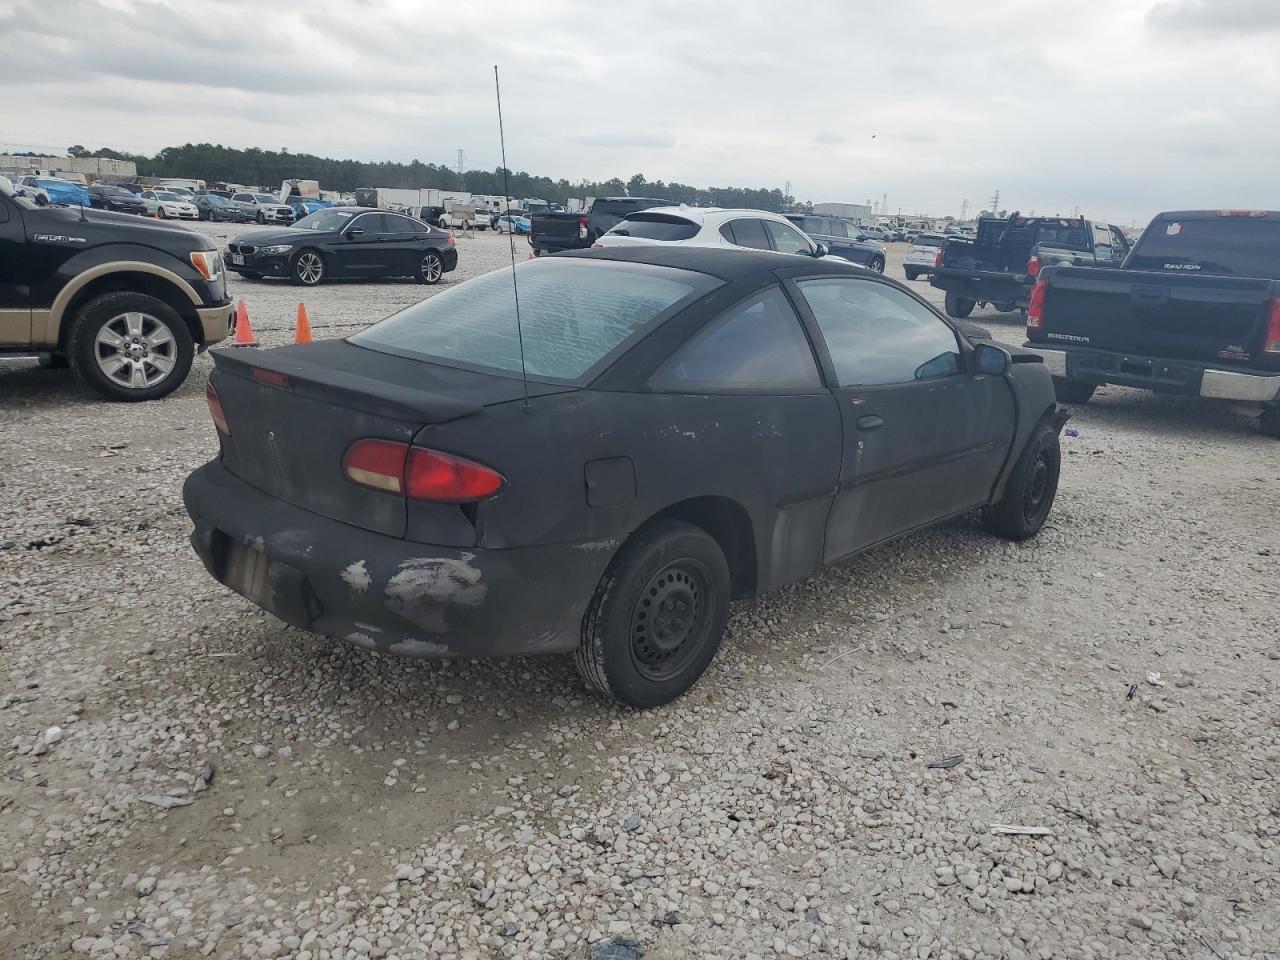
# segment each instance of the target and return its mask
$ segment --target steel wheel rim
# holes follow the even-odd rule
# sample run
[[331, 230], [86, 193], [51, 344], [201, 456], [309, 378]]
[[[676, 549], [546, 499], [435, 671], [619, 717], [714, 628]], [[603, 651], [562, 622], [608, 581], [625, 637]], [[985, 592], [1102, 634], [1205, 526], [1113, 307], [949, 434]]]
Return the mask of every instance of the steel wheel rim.
[[442, 274], [442, 263], [439, 257], [433, 254], [429, 254], [422, 260], [422, 272], [427, 281], [434, 283], [439, 280]]
[[697, 655], [701, 645], [696, 641], [704, 633], [710, 610], [713, 590], [709, 573], [704, 565], [693, 559], [685, 558], [668, 564], [650, 578], [637, 600], [630, 621], [629, 644], [632, 661], [639, 672], [649, 680], [663, 681], [682, 673]]
[[323, 264], [319, 255], [312, 253], [305, 253], [299, 256], [297, 263], [297, 271], [299, 279], [305, 284], [310, 285], [319, 282], [323, 274]]
[[99, 330], [94, 342], [94, 359], [100, 371], [112, 382], [128, 389], [140, 390], [155, 386], [167, 378], [178, 363], [178, 345], [172, 331], [163, 321], [148, 313], [134, 311], [117, 315], [106, 322]]
[[1051, 483], [1051, 455], [1049, 451], [1041, 449], [1032, 467], [1031, 475], [1028, 480], [1023, 499], [1023, 511], [1024, 519], [1031, 522], [1037, 519], [1046, 507]]

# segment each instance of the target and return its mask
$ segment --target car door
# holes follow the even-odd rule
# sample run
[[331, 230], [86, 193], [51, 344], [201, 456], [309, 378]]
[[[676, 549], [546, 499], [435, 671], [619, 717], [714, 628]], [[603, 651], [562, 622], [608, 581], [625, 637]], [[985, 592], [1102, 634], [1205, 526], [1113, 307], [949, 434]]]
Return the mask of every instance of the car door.
[[385, 245], [385, 254], [389, 276], [413, 276], [418, 269], [427, 246], [424, 240], [424, 236], [415, 229], [414, 221], [404, 216], [395, 214], [383, 214], [385, 233], [379, 242]]
[[345, 227], [335, 248], [340, 276], [365, 277], [385, 275], [388, 265], [386, 259], [388, 248], [383, 241], [387, 233], [384, 213], [367, 213], [358, 215]]
[[825, 560], [832, 561], [902, 533], [987, 503], [1012, 441], [1017, 407], [1006, 378], [969, 373], [967, 352], [954, 330], [927, 304], [893, 284], [875, 279], [828, 276], [794, 280], [797, 298], [820, 334], [835, 385], [844, 439], [840, 483], [827, 530]]
[[17, 205], [0, 196], [0, 344], [8, 346], [25, 346], [31, 342], [31, 311], [29, 278], [23, 216]]
[[814, 573], [822, 564], [822, 542], [840, 467], [842, 430], [835, 402], [822, 380], [810, 340], [781, 286], [771, 283], [727, 305], [686, 342], [651, 376], [646, 388], [654, 394], [652, 446], [670, 453], [661, 463], [640, 467], [655, 470], [663, 477], [680, 477], [681, 496], [723, 496], [743, 507], [752, 518], [762, 567], [760, 591]]

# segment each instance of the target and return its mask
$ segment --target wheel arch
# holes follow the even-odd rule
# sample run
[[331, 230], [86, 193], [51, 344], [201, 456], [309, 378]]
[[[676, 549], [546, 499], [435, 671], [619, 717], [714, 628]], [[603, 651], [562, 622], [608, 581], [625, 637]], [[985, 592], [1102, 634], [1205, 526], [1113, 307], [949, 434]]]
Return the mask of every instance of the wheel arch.
[[155, 297], [175, 310], [187, 326], [195, 343], [202, 344], [205, 340], [203, 328], [197, 309], [202, 304], [198, 295], [188, 282], [173, 272], [150, 263], [117, 261], [87, 270], [79, 274], [60, 291], [50, 309], [45, 343], [65, 351], [75, 316], [85, 304], [103, 294], [115, 292], [137, 292]]
[[683, 521], [704, 531], [718, 543], [724, 553], [730, 570], [732, 599], [740, 599], [757, 594], [759, 579], [759, 564], [756, 541], [749, 514], [741, 504], [731, 498], [720, 496], [700, 496], [673, 503], [647, 519], [638, 530], [659, 519], [673, 519]]

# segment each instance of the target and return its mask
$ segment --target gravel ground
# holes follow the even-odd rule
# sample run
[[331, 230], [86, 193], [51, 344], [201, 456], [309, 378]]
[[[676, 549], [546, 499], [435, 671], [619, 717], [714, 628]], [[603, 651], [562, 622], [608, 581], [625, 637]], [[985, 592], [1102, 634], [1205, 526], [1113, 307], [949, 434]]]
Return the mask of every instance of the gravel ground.
[[[1057, 506], [1041, 536], [1020, 546], [991, 538], [968, 518], [876, 550], [819, 577], [734, 608], [729, 638], [707, 677], [680, 703], [639, 715], [587, 694], [567, 658], [438, 664], [385, 657], [289, 629], [210, 580], [188, 546], [179, 485], [217, 446], [202, 396], [210, 359], [199, 357], [188, 384], [165, 402], [135, 406], [103, 404], [67, 374], [17, 362], [0, 366], [0, 727], [0, 956], [392, 958], [975, 958], [1280, 957], [1280, 725], [1276, 615], [1280, 605], [1280, 448], [1230, 408], [1109, 387], [1075, 413]], [[316, 336], [339, 336], [435, 290], [412, 284], [336, 284], [305, 293]], [[298, 288], [235, 281], [261, 341], [288, 340]], [[460, 242], [461, 266], [443, 287], [506, 262], [506, 242], [483, 234]], [[1016, 343], [1018, 318], [985, 311], [974, 317]], [[1035, 827], [1039, 836], [993, 833], [992, 824]]]

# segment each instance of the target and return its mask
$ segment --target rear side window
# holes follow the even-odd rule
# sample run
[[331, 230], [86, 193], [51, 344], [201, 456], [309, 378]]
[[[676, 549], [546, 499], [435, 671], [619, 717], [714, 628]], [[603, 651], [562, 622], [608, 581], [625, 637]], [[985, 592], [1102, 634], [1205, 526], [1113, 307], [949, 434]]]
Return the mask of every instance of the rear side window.
[[771, 250], [772, 247], [762, 221], [755, 218], [745, 218], [726, 222], [720, 229], [721, 235], [735, 245], [754, 249]]
[[[694, 271], [615, 261], [543, 258], [518, 264], [519, 307], [526, 368], [530, 376], [558, 381], [578, 381], [590, 370], [684, 303], [719, 286], [719, 281]], [[519, 374], [521, 364], [511, 269], [499, 269], [453, 287], [408, 308], [350, 337], [350, 343], [399, 355]]]
[[686, 218], [657, 214], [634, 214], [613, 228], [609, 233], [660, 241], [679, 241], [693, 238], [698, 232], [698, 225]]
[[920, 234], [913, 242], [913, 246], [941, 247], [944, 242], [944, 238], [938, 235], [926, 234]]
[[728, 390], [732, 391], [781, 392], [802, 391], [821, 388], [821, 380], [809, 343], [787, 299], [778, 287], [774, 286], [732, 307], [682, 347], [649, 383], [654, 389], [672, 392]]
[[1157, 218], [1143, 234], [1126, 265], [1127, 269], [1176, 272], [1200, 272], [1211, 274], [1280, 279], [1280, 217], [1236, 217], [1180, 220]]

